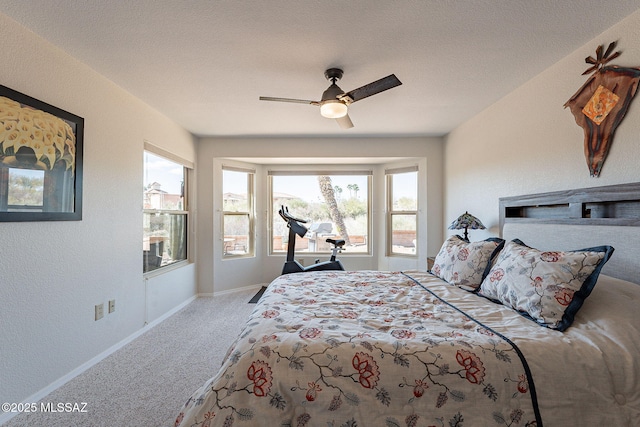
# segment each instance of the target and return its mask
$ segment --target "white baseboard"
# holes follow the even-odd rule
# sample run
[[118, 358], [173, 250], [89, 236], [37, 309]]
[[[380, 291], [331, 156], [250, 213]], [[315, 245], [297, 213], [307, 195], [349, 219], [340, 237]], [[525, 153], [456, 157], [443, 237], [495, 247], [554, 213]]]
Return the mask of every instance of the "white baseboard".
[[[101, 361], [137, 338], [141, 335], [179, 311], [197, 298], [200, 297], [213, 297], [214, 293], [201, 293], [193, 296], [143, 327], [129, 336], [99, 354], [37, 392], [25, 399], [23, 403], [29, 403], [38, 402], [54, 391]], [[258, 289], [262, 286], [266, 286], [267, 282], [263, 284], [257, 284], [229, 290], [214, 292], [216, 296], [254, 289]], [[0, 426], [19, 414], [20, 413], [0, 413]]]
[[257, 284], [246, 286], [244, 287], [221, 291], [217, 291], [213, 293], [201, 294], [198, 295], [201, 296], [207, 296], [209, 297], [222, 295], [234, 293], [247, 290], [255, 289], [259, 289], [263, 286], [269, 285], [267, 284], [269, 283], [260, 283], [262, 284]]
[[[23, 401], [24, 404], [38, 402], [49, 394], [84, 372], [101, 361], [137, 338], [141, 335], [179, 311], [197, 298], [197, 294], [182, 303], [140, 329], [81, 365], [62, 377], [58, 379], [29, 397]], [[0, 426], [19, 414], [17, 411], [16, 413], [4, 413], [0, 414]]]

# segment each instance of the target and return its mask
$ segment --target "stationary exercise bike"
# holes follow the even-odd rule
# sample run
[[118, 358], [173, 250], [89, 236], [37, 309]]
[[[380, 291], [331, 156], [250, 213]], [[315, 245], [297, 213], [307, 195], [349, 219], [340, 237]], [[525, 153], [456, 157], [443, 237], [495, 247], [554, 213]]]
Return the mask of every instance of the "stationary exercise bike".
[[295, 251], [295, 246], [296, 234], [303, 238], [309, 229], [300, 223], [306, 223], [309, 221], [296, 218], [289, 214], [288, 210], [285, 206], [281, 206], [279, 213], [289, 228], [288, 237], [287, 259], [283, 267], [282, 274], [287, 274], [301, 272], [333, 270], [345, 270], [340, 261], [336, 257], [337, 253], [342, 250], [346, 240], [340, 239], [335, 239], [327, 238], [326, 241], [334, 246], [330, 249], [332, 253], [329, 261], [320, 262], [318, 258], [313, 265], [306, 266], [302, 266], [299, 262], [294, 259]]

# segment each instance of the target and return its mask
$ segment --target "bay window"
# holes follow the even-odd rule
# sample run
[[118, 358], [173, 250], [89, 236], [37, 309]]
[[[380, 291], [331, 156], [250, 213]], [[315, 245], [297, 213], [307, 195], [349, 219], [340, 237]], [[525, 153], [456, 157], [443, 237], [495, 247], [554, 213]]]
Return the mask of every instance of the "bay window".
[[305, 225], [309, 230], [303, 238], [296, 236], [296, 253], [330, 253], [331, 245], [325, 241], [328, 238], [345, 240], [346, 253], [370, 253], [370, 211], [371, 171], [305, 171], [273, 170], [268, 172], [270, 185], [271, 219], [270, 231], [271, 253], [279, 253], [286, 252], [288, 247], [288, 230], [286, 224], [277, 213], [282, 205], [286, 206], [294, 217], [309, 220]]
[[222, 180], [223, 190], [223, 213], [222, 217], [223, 241], [223, 254], [224, 258], [243, 256], [252, 256], [254, 252], [254, 190], [254, 171], [230, 166], [223, 166], [223, 176]]
[[385, 171], [387, 187], [387, 255], [393, 255], [416, 256], [417, 250], [418, 204], [418, 166], [410, 166], [401, 168], [389, 169]]

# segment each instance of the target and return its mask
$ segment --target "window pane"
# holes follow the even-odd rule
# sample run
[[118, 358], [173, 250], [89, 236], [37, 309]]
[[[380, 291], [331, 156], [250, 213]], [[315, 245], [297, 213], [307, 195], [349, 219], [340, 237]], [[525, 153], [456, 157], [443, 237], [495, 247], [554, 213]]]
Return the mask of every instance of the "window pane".
[[393, 194], [392, 207], [393, 211], [417, 211], [417, 197], [418, 193], [417, 184], [417, 171], [412, 172], [392, 174], [392, 196]]
[[416, 214], [394, 214], [392, 217], [392, 240], [392, 253], [413, 254], [416, 252], [416, 245], [417, 241], [416, 232]]
[[144, 213], [144, 220], [143, 257], [143, 268], [144, 272], [150, 271], [182, 260], [186, 260], [187, 237], [186, 230], [186, 214], [174, 214], [166, 213], [162, 214], [150, 213]]
[[44, 200], [44, 185], [45, 171], [41, 170], [37, 170], [13, 168], [8, 168], [8, 178], [9, 182], [8, 191], [8, 211], [35, 211], [42, 212]]
[[245, 255], [249, 253], [249, 248], [250, 220], [250, 216], [247, 214], [236, 215], [224, 214], [224, 240], [224, 255]]
[[224, 256], [241, 256], [253, 254], [252, 224], [253, 218], [253, 199], [252, 188], [253, 174], [252, 172], [227, 169], [223, 169], [223, 181], [222, 185], [223, 193], [223, 252]]
[[274, 252], [287, 251], [288, 229], [285, 222], [277, 213], [281, 205], [287, 206], [292, 216], [310, 221], [305, 226], [310, 230], [303, 239], [296, 239], [296, 252], [330, 252], [330, 244], [326, 243], [326, 238], [341, 238], [347, 241], [345, 247], [349, 253], [356, 252], [368, 252], [369, 208], [369, 175], [323, 175], [273, 175], [271, 183], [273, 211], [272, 216], [272, 248]]
[[144, 209], [169, 210], [184, 210], [185, 206], [183, 197], [184, 179], [185, 174], [183, 165], [166, 159], [146, 151], [144, 157]]
[[183, 164], [166, 158], [149, 151], [144, 151], [143, 199], [143, 271], [147, 272], [182, 261], [187, 259], [187, 226], [188, 222], [187, 203], [184, 196], [186, 192], [186, 168]]
[[223, 169], [223, 210], [227, 212], [248, 212], [249, 210], [248, 190], [249, 174], [245, 172], [226, 170]]

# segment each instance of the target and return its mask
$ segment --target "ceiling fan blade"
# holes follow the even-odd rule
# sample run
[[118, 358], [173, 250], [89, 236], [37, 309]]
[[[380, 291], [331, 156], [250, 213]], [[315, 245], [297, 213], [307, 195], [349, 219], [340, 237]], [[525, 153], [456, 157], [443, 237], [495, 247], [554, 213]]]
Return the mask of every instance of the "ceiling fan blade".
[[354, 127], [354, 126], [348, 114], [344, 116], [336, 119], [335, 118], [336, 121], [342, 129], [348, 129]]
[[259, 99], [265, 101], [272, 101], [283, 102], [298, 103], [314, 105], [319, 105], [321, 104], [317, 101], [306, 100], [294, 99], [286, 98], [270, 97], [266, 97], [260, 96]]
[[351, 98], [345, 101], [349, 103], [355, 102], [365, 98], [387, 90], [402, 84], [394, 74], [391, 75], [350, 91], [339, 97], [342, 101], [346, 97]]

